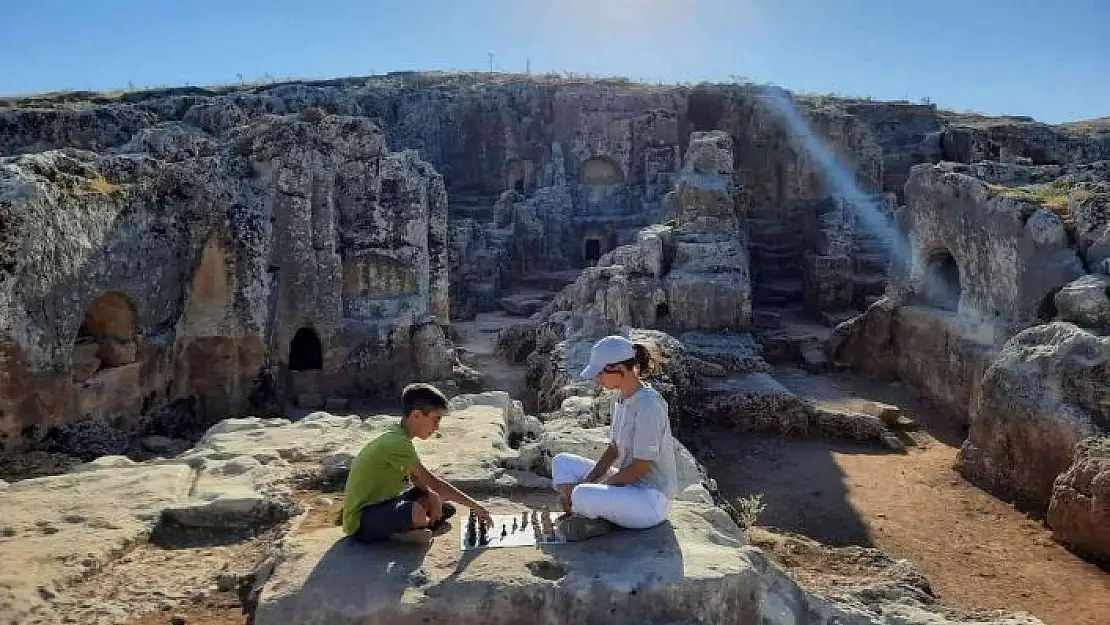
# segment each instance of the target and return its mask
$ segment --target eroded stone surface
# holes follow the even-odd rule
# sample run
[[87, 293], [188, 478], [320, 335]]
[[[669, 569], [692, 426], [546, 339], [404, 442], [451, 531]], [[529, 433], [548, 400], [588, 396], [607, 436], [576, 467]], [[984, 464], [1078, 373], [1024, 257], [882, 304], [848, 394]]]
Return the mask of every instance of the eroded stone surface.
[[1110, 563], [1110, 436], [1083, 440], [1076, 447], [1072, 464], [1055, 479], [1047, 515], [1047, 522], [1052, 529], [1055, 537], [1086, 555]]
[[[278, 625], [315, 619], [335, 623], [419, 623], [446, 620], [457, 623], [516, 623], [535, 619], [538, 613], [551, 623], [766, 623], [770, 625], [952, 625], [966, 621], [936, 605], [921, 588], [925, 583], [907, 567], [893, 567], [888, 579], [877, 579], [871, 588], [842, 592], [830, 600], [816, 598], [800, 588], [757, 549], [747, 546], [743, 533], [723, 511], [705, 502], [675, 501], [668, 521], [647, 531], [618, 531], [583, 543], [531, 548], [495, 549], [462, 555], [454, 531], [437, 538], [429, 549], [397, 546], [365, 546], [343, 538], [337, 529], [311, 531], [286, 539], [277, 567], [263, 588], [255, 618], [258, 625]], [[1037, 625], [1039, 621], [1027, 615], [1000, 615], [975, 620], [996, 625]], [[511, 513], [525, 508], [503, 500], [489, 503], [495, 513]]]
[[123, 467], [19, 481], [0, 491], [0, 561], [0, 621], [7, 623], [56, 622], [61, 616], [54, 613], [50, 601], [64, 592], [68, 585], [93, 573], [121, 552], [148, 538], [161, 519], [162, 510], [187, 501], [194, 472], [187, 465], [175, 465]]

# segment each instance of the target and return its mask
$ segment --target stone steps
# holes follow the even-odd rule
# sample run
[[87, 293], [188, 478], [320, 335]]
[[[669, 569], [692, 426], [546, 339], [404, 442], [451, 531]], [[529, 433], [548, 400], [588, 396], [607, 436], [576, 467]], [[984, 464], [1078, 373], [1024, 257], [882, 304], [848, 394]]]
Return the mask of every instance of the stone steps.
[[752, 256], [761, 258], [765, 257], [776, 258], [796, 258], [802, 255], [802, 247], [795, 242], [777, 241], [771, 242], [753, 242], [749, 244], [749, 250]]
[[773, 296], [800, 297], [803, 292], [803, 286], [801, 280], [772, 280], [770, 281], [758, 281], [753, 284], [753, 293]]
[[753, 269], [752, 275], [757, 283], [763, 281], [770, 282], [801, 280], [798, 267], [789, 265], [756, 265]]
[[762, 294], [753, 291], [752, 301], [754, 306], [765, 307], [783, 307], [795, 303], [798, 299], [786, 296]]
[[859, 315], [861, 311], [855, 310], [839, 310], [837, 311], [825, 311], [821, 312], [820, 316], [825, 325], [831, 327], [835, 327], [840, 324]]
[[887, 277], [885, 274], [857, 274], [852, 277], [853, 285], [856, 292], [862, 292], [869, 294], [881, 293], [885, 288]]

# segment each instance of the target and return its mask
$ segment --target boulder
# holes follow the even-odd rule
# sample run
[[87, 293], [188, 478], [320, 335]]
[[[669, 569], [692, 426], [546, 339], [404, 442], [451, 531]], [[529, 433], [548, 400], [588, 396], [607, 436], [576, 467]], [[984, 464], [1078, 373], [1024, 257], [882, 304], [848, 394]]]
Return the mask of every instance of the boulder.
[[1055, 295], [1055, 304], [1058, 320], [1065, 321], [1102, 333], [1110, 332], [1110, 275], [1092, 274], [1084, 276], [1065, 285]]
[[1110, 257], [1110, 182], [1106, 183], [1086, 184], [1079, 185], [1069, 194], [1067, 208], [1075, 223], [1076, 236], [1080, 252], [1090, 268], [1094, 268], [1099, 266]]
[[1001, 327], [976, 322], [930, 306], [906, 304], [885, 296], [869, 307], [865, 313], [837, 326], [825, 346], [825, 354], [836, 364], [849, 365], [858, 371], [880, 379], [900, 379], [910, 383], [956, 415], [964, 415], [977, 396], [983, 374], [997, 355], [996, 339]]
[[1006, 343], [983, 377], [980, 395], [970, 409], [970, 428], [959, 454], [957, 468], [969, 480], [1023, 508], [1043, 514], [1049, 504], [1056, 478], [1071, 465], [1076, 444], [1087, 438], [1105, 435], [1110, 414], [1110, 337], [1099, 337], [1070, 323], [1054, 322], [1027, 329]]
[[1074, 550], [1094, 559], [1110, 563], [1110, 436], [1082, 440], [1076, 447], [1072, 464], [1055, 479], [1047, 515], [1047, 523], [1052, 529], [1054, 537]]

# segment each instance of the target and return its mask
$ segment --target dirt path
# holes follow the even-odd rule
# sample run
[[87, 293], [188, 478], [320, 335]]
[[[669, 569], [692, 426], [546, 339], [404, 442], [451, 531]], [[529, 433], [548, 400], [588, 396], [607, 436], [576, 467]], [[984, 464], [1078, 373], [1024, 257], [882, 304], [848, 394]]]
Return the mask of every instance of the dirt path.
[[[1049, 625], [1104, 625], [1110, 622], [1110, 574], [1075, 556], [1053, 541], [1047, 528], [963, 480], [952, 468], [963, 436], [961, 425], [920, 399], [907, 387], [872, 383], [844, 376], [819, 379], [825, 393], [839, 386], [845, 397], [857, 396], [894, 404], [925, 427], [914, 436], [919, 445], [903, 455], [868, 446], [819, 440], [788, 440], [777, 437], [758, 437], [719, 431], [705, 432], [704, 442], [715, 454], [708, 467], [724, 493], [735, 498], [762, 492], [766, 507], [759, 524], [805, 535], [833, 545], [853, 544], [878, 547], [895, 557], [907, 559], [927, 575], [937, 596], [948, 605], [965, 610], [997, 609], [1029, 611]], [[799, 381], [776, 373], [788, 386]]]
[[520, 398], [525, 387], [526, 366], [510, 364], [496, 354], [496, 344], [498, 333], [501, 329], [524, 320], [520, 317], [509, 316], [501, 312], [479, 313], [473, 321], [456, 321], [452, 323], [457, 335], [456, 347], [462, 351], [462, 361], [485, 376], [489, 389], [508, 391], [514, 398]]

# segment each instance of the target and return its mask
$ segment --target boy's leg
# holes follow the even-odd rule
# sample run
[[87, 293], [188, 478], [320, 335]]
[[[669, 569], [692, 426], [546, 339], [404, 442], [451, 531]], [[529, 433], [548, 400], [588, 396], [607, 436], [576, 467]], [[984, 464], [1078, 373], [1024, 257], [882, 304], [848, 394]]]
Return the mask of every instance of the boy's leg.
[[[425, 512], [430, 511], [432, 507], [429, 498], [429, 493], [419, 487], [414, 486], [405, 491], [401, 496], [402, 498], [419, 503]], [[449, 502], [441, 502], [440, 506], [442, 514], [438, 521], [428, 526], [431, 531], [438, 532], [446, 528], [447, 521], [454, 516], [457, 510], [455, 506]]]
[[399, 537], [415, 530], [427, 531], [427, 511], [420, 503], [403, 495], [366, 507], [360, 511], [360, 527], [354, 538], [362, 542], [371, 543]]
[[572, 493], [575, 513], [584, 517], [604, 519], [616, 525], [630, 529], [644, 529], [652, 527], [665, 520], [670, 508], [669, 502], [663, 493], [655, 489], [635, 486], [613, 486], [597, 484], [579, 484]]

